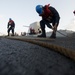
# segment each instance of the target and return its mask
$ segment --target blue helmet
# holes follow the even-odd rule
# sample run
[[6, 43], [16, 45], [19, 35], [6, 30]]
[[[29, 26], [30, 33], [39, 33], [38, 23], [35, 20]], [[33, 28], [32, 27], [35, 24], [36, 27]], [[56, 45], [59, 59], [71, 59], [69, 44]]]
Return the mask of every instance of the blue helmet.
[[9, 20], [12, 20], [10, 17]]
[[41, 5], [37, 5], [36, 8], [36, 12], [40, 15], [41, 15], [43, 10], [43, 6]]

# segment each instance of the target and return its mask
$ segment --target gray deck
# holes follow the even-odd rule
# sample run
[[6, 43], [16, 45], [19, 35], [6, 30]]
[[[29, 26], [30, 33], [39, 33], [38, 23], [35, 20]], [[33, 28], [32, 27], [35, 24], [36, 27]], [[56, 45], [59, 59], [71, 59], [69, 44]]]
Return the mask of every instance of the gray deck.
[[[12, 40], [4, 38], [1, 37], [0, 42], [0, 75], [75, 75], [75, 62], [72, 60], [58, 53], [53, 51], [46, 48], [44, 48], [40, 46], [36, 45], [26, 42], [14, 40]], [[64, 40], [62, 44], [66, 46], [67, 43], [69, 43], [65, 41], [67, 41], [67, 39], [57, 38], [58, 39], [52, 42], [46, 41], [49, 43], [58, 44], [59, 46], [62, 41], [63, 40]], [[71, 45], [69, 47], [73, 49], [75, 49], [74, 45], [75, 43], [73, 40], [74, 40], [73, 38]], [[29, 38], [27, 37], [19, 37], [22, 38]]]

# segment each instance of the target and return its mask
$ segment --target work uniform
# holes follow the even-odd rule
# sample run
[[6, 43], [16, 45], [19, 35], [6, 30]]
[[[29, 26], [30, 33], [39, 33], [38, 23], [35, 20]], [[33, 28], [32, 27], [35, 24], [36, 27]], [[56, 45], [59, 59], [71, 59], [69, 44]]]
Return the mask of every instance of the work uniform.
[[15, 24], [13, 20], [9, 20], [7, 28], [8, 28], [8, 37], [11, 29], [12, 31], [12, 36], [14, 36], [14, 32]]
[[[45, 25], [47, 25], [47, 27], [52, 28], [52, 26], [54, 26], [56, 23], [57, 25], [58, 26], [60, 18], [59, 14], [55, 8], [51, 6], [46, 9], [46, 7], [43, 7], [44, 13], [42, 16], [42, 21], [41, 19], [40, 24], [42, 31], [42, 36], [46, 36], [45, 29]], [[56, 37], [56, 35], [53, 31], [51, 36], [54, 37], [52, 36]], [[48, 10], [47, 11], [47, 9], [48, 9]], [[50, 10], [50, 11], [49, 12], [49, 10]], [[40, 16], [41, 16], [41, 15], [40, 14]], [[51, 24], [52, 22], [52, 25]]]

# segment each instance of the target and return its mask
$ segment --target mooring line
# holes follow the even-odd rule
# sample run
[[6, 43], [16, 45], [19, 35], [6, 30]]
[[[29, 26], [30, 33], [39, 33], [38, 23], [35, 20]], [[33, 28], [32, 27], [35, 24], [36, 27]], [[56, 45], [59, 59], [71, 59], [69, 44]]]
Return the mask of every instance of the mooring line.
[[18, 38], [12, 37], [8, 37], [6, 38], [16, 40], [28, 42], [34, 44], [47, 48], [53, 50], [62, 54], [70, 58], [75, 61], [75, 50], [68, 49], [63, 47], [52, 44], [46, 43], [47, 42], [38, 41], [33, 39], [29, 39], [25, 38], [27, 39], [23, 38]]

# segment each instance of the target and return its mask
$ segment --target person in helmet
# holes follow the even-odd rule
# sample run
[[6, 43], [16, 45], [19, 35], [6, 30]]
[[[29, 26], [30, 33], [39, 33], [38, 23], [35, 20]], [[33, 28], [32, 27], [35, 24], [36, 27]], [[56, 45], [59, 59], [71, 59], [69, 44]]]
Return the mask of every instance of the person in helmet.
[[8, 37], [10, 33], [10, 29], [12, 32], [12, 36], [14, 36], [14, 31], [15, 25], [14, 21], [10, 18], [9, 17], [9, 21], [7, 26], [8, 30]]
[[75, 16], [75, 9], [73, 12]]
[[49, 4], [44, 6], [40, 5], [37, 5], [36, 7], [36, 11], [39, 15], [40, 17], [41, 15], [42, 19], [40, 22], [40, 26], [42, 31], [42, 34], [37, 36], [40, 37], [46, 37], [45, 26], [46, 24], [47, 26], [47, 27], [51, 28], [53, 31], [50, 37], [51, 38], [56, 38], [56, 33], [59, 22], [60, 18], [58, 11], [53, 7], [48, 5], [51, 5]]

